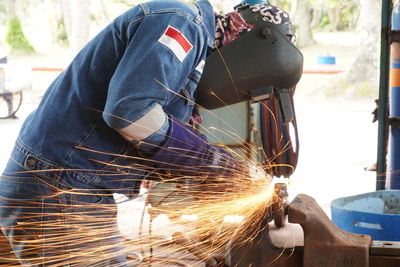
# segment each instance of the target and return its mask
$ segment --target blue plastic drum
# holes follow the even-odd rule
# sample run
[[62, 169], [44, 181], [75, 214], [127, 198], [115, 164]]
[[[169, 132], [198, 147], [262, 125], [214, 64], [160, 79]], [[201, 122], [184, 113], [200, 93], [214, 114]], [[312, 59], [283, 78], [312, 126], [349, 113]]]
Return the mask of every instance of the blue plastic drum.
[[335, 65], [336, 63], [336, 57], [334, 56], [318, 56], [317, 59], [317, 64], [322, 65]]
[[337, 199], [331, 202], [332, 219], [333, 223], [343, 230], [354, 233], [361, 234], [366, 234], [371, 236], [373, 240], [400, 241], [400, 190], [390, 190], [386, 191], [379, 191]]

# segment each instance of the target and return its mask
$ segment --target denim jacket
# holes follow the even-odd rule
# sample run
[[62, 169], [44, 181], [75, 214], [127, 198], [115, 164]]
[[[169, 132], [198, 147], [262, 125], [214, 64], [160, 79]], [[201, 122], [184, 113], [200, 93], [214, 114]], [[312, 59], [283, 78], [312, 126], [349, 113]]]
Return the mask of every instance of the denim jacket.
[[[166, 113], [188, 123], [193, 107], [194, 93], [202, 72], [201, 66], [213, 45], [215, 28], [214, 12], [208, 0], [201, 0], [192, 4], [169, 0], [159, 0], [140, 4], [132, 8], [117, 18], [85, 46], [66, 69], [55, 79], [46, 92], [37, 110], [30, 114], [24, 123], [16, 143], [34, 155], [62, 169], [73, 169], [80, 181], [115, 191], [134, 188], [136, 180], [140, 180], [145, 173], [137, 170], [119, 172], [108, 164], [130, 165], [130, 160], [126, 156], [135, 147], [119, 135], [116, 130], [125, 127], [141, 118], [151, 108], [157, 103], [161, 105]], [[184, 40], [190, 47], [179, 57], [174, 47], [163, 44], [160, 40], [170, 27], [181, 33], [178, 42]], [[164, 140], [168, 127], [168, 122], [162, 128], [147, 138], [146, 142], [158, 144]]]

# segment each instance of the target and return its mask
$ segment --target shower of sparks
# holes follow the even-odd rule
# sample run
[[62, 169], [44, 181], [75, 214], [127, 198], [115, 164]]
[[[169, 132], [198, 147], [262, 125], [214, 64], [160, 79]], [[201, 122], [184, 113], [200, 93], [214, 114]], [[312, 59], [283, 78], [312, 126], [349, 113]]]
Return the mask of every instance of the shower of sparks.
[[[43, 194], [37, 191], [38, 197], [26, 199], [23, 195], [14, 199], [6, 199], [7, 192], [0, 192], [0, 205], [10, 213], [3, 213], [2, 221], [16, 216], [13, 211], [22, 210], [16, 219], [17, 223], [4, 228], [2, 231], [14, 236], [14, 247], [2, 252], [0, 259], [9, 261], [11, 266], [19, 261], [11, 256], [10, 250], [25, 259], [23, 263], [29, 266], [121, 266], [115, 259], [127, 257], [130, 262], [136, 266], [149, 266], [153, 264], [160, 266], [201, 266], [198, 262], [207, 262], [215, 255], [227, 255], [230, 242], [234, 241], [238, 244], [252, 241], [263, 228], [271, 205], [277, 199], [271, 186], [271, 179], [262, 170], [272, 166], [260, 166], [258, 156], [254, 156], [254, 151], [262, 151], [262, 147], [252, 147], [247, 143], [240, 151], [227, 148], [239, 162], [239, 166], [233, 170], [228, 167], [214, 166], [216, 170], [214, 174], [197, 172], [191, 176], [176, 176], [148, 168], [149, 159], [136, 156], [116, 155], [134, 160], [135, 164], [124, 166], [113, 163], [100, 162], [116, 169], [102, 174], [115, 177], [115, 181], [136, 170], [149, 172], [158, 181], [151, 181], [146, 196], [137, 232], [134, 239], [120, 233], [117, 221], [118, 205], [110, 201], [114, 194], [100, 189], [72, 187], [66, 183], [62, 188], [56, 187], [41, 177], [43, 173], [60, 172], [64, 170], [49, 170], [21, 173], [22, 177], [35, 176], [33, 190], [43, 189]], [[163, 219], [182, 227], [162, 230], [170, 233], [166, 236], [159, 234], [152, 229]], [[217, 131], [238, 139], [233, 125], [224, 125], [229, 129]], [[109, 153], [84, 147], [79, 148], [96, 153]], [[98, 170], [84, 170], [84, 172], [98, 174]], [[71, 204], [62, 204], [61, 199], [68, 199]], [[211, 135], [210, 129], [201, 129]], [[149, 176], [136, 178], [141, 180]], [[12, 184], [8, 190], [13, 190]]]
[[[77, 188], [66, 190], [55, 188], [48, 184], [53, 193], [36, 199], [18, 200], [9, 203], [9, 207], [23, 208], [25, 212], [21, 215], [13, 229], [16, 242], [26, 243], [24, 248], [21, 252], [16, 245], [13, 251], [25, 257], [27, 265], [40, 265], [63, 266], [67, 264], [74, 266], [109, 266], [108, 260], [123, 255], [128, 255], [129, 260], [134, 261], [142, 257], [143, 262], [153, 261], [163, 267], [162, 262], [169, 266], [175, 266], [171, 260], [171, 255], [179, 255], [185, 252], [195, 255], [194, 259], [182, 257], [187, 261], [206, 261], [214, 255], [225, 255], [228, 243], [233, 239], [239, 242], [250, 242], [262, 228], [268, 208], [275, 199], [270, 186], [270, 179], [258, 170], [249, 171], [248, 164], [228, 177], [218, 177], [218, 181], [197, 183], [194, 177], [181, 177], [174, 179], [173, 183], [165, 182], [151, 182], [147, 195], [146, 206], [142, 215], [146, 217], [146, 227], [136, 234], [135, 240], [123, 237], [113, 225], [117, 225], [116, 220], [117, 206], [113, 204], [90, 203], [77, 201], [73, 205], [65, 206], [54, 201], [59, 197], [67, 197], [73, 199], [93, 195], [91, 190]], [[154, 222], [162, 216], [183, 227], [184, 231], [171, 232], [168, 238], [158, 235], [149, 228], [149, 216]], [[9, 253], [0, 256], [0, 259], [11, 259]], [[148, 257], [153, 247], [152, 258]], [[104, 192], [104, 196], [110, 195]]]

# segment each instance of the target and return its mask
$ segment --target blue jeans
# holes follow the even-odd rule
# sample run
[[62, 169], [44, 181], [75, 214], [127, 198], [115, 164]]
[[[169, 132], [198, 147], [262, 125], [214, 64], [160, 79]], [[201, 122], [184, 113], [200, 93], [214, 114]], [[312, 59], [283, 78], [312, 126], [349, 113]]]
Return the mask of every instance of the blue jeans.
[[32, 266], [46, 266], [54, 264], [65, 266], [124, 266], [126, 258], [120, 242], [120, 237], [116, 222], [117, 208], [111, 193], [106, 192], [95, 186], [78, 179], [76, 173], [72, 170], [67, 170], [33, 154], [23, 146], [17, 143], [10, 159], [3, 174], [0, 178], [0, 222], [2, 231], [9, 241], [15, 254], [23, 265]]

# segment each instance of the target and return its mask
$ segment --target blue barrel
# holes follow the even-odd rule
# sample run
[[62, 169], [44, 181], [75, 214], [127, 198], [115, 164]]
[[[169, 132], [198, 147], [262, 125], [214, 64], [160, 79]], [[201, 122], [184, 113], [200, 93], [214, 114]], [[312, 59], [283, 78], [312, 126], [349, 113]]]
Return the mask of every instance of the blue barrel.
[[373, 240], [400, 241], [400, 190], [385, 190], [347, 197], [336, 199], [331, 202], [332, 221], [335, 225], [344, 230], [353, 233], [370, 235]]
[[317, 59], [317, 64], [322, 65], [335, 65], [336, 63], [336, 57], [334, 56], [318, 56]]

